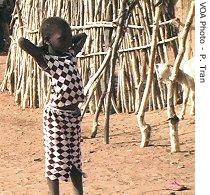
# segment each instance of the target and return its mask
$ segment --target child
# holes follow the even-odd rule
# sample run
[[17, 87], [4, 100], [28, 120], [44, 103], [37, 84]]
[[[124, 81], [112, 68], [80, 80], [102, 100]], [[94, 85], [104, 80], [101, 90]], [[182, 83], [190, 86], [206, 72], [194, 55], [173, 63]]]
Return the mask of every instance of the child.
[[78, 106], [79, 102], [84, 101], [84, 98], [82, 82], [76, 66], [76, 56], [81, 50], [85, 42], [87, 35], [83, 33], [73, 36], [72, 35], [70, 27], [66, 21], [58, 17], [52, 17], [44, 20], [42, 23], [40, 30], [43, 41], [43, 47], [37, 47], [28, 40], [24, 38], [19, 38], [19, 46], [25, 51], [33, 57], [38, 64], [46, 73], [51, 79], [51, 86], [52, 90], [49, 103], [45, 107], [43, 116], [45, 157], [45, 173], [51, 194], [55, 195], [59, 194], [59, 180], [72, 181], [74, 188], [74, 195], [83, 195], [81, 163], [81, 152], [80, 148], [81, 134], [80, 124], [81, 114]]

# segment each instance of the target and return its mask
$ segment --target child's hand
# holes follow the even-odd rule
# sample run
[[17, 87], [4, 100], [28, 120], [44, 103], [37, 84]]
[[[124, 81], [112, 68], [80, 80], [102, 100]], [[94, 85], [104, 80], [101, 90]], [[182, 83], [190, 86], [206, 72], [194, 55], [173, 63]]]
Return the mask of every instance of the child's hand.
[[77, 44], [81, 39], [85, 37], [86, 39], [87, 37], [86, 33], [82, 33], [72, 36], [72, 42], [73, 44]]
[[81, 50], [84, 45], [85, 42], [87, 37], [86, 33], [82, 33], [78, 34], [72, 37], [72, 41], [73, 45], [72, 49], [75, 51], [75, 54], [78, 54]]

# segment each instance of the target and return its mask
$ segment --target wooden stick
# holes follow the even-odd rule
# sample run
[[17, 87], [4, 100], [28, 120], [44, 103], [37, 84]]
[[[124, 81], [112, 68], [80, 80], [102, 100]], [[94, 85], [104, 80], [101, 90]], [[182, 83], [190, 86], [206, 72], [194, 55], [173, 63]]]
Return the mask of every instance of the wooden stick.
[[[106, 99], [105, 118], [104, 138], [105, 143], [108, 144], [109, 142], [109, 129], [110, 111], [110, 106], [111, 96], [113, 85], [113, 78], [117, 56], [117, 50], [119, 49], [120, 43], [122, 39], [123, 31], [123, 27], [127, 20], [129, 16], [129, 12], [126, 10], [127, 4], [128, 3], [127, 0], [123, 0], [121, 6], [119, 22], [119, 26], [117, 28], [115, 39], [112, 46], [110, 62], [110, 77], [107, 92], [108, 92], [108, 96]], [[135, 4], [135, 3], [127, 9], [131, 10], [134, 8]]]
[[155, 11], [155, 18], [154, 20], [155, 26], [153, 29], [152, 37], [152, 41], [151, 46], [152, 44], [151, 51], [149, 61], [149, 72], [147, 78], [146, 85], [143, 96], [139, 112], [137, 116], [138, 122], [141, 132], [142, 139], [141, 140], [141, 147], [143, 147], [148, 146], [149, 143], [150, 133], [151, 128], [149, 124], [146, 124], [145, 120], [144, 122], [145, 108], [148, 101], [148, 97], [150, 92], [151, 84], [153, 79], [154, 71], [154, 63], [156, 47], [157, 43], [156, 42], [157, 30], [159, 25], [160, 11], [160, 7], [158, 6]]
[[171, 152], [178, 152], [180, 151], [180, 147], [178, 133], [178, 126], [179, 120], [176, 114], [174, 107], [173, 96], [174, 86], [179, 68], [180, 65], [185, 51], [185, 46], [188, 33], [190, 29], [190, 27], [193, 21], [195, 8], [195, 2], [193, 1], [192, 0], [190, 10], [188, 14], [185, 26], [180, 37], [180, 40], [179, 51], [174, 64], [171, 76], [169, 79], [168, 88], [168, 94], [167, 109], [169, 125], [170, 136], [171, 146]]

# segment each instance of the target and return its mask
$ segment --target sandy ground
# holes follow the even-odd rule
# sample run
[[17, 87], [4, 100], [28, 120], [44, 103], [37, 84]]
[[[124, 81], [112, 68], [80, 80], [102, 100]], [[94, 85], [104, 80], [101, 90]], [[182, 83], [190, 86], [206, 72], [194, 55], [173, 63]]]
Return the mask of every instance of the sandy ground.
[[[111, 121], [110, 144], [106, 145], [103, 141], [103, 133], [104, 115], [101, 116], [100, 121], [99, 131], [96, 139], [89, 139], [92, 126], [92, 115], [86, 114], [82, 123], [83, 135], [82, 154], [83, 152], [83, 171], [87, 174], [87, 178], [84, 178], [84, 195], [144, 195], [173, 194], [171, 190], [165, 190], [172, 181], [176, 181], [186, 186], [188, 190], [175, 192], [174, 194], [194, 194], [194, 117], [187, 115], [184, 120], [179, 122], [179, 130], [181, 149], [180, 153], [170, 154], [170, 146], [168, 124], [166, 120], [166, 110], [161, 111], [146, 112], [146, 122], [150, 124], [152, 128], [152, 132], [150, 146], [145, 148], [140, 148], [140, 131], [137, 124], [136, 115], [132, 114], [111, 115]], [[0, 188], [0, 194], [3, 195], [48, 195], [47, 183], [44, 177], [44, 160], [42, 130], [42, 109], [29, 109], [23, 110], [15, 104], [13, 95], [6, 93], [0, 93]], [[71, 194], [71, 183], [62, 182], [61, 185], [61, 194]], [[5, 57], [0, 57], [0, 84], [2, 81], [5, 69]], [[175, 109], [180, 110], [180, 105]]]

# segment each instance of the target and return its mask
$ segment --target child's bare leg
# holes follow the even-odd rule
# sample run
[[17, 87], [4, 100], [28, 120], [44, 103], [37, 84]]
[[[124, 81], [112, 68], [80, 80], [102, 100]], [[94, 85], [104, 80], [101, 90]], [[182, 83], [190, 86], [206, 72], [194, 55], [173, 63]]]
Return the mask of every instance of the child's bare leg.
[[82, 177], [82, 173], [74, 167], [73, 167], [71, 171], [71, 174], [70, 174], [73, 186], [73, 195], [83, 195], [83, 190]]
[[51, 180], [48, 178], [47, 177], [47, 182], [49, 187], [50, 193], [50, 195], [59, 195], [59, 181], [57, 180]]

